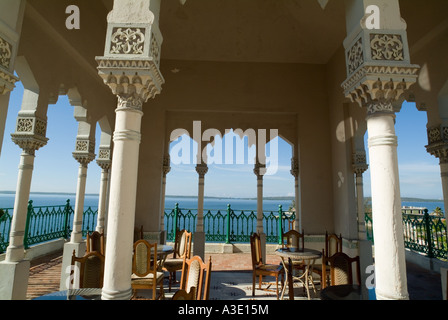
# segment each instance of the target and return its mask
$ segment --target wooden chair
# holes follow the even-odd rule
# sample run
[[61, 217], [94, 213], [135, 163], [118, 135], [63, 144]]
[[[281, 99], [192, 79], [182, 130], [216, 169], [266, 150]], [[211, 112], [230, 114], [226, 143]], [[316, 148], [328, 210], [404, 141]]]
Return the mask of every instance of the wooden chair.
[[[304, 230], [302, 230], [302, 234], [295, 230], [291, 230], [287, 232], [282, 234], [282, 248], [288, 248], [303, 251], [304, 247]], [[305, 268], [305, 263], [302, 261], [293, 261], [292, 263], [293, 269], [303, 271]]]
[[[327, 231], [325, 237], [325, 248], [323, 252], [323, 256], [328, 260], [328, 258], [339, 252], [342, 252], [342, 237], [341, 235], [337, 236], [336, 234], [331, 234], [329, 235]], [[321, 265], [318, 264], [313, 267], [313, 272], [319, 275], [320, 277], [321, 283], [321, 287], [322, 285], [323, 280], [324, 281], [323, 273], [322, 271], [325, 265], [326, 271], [326, 276], [330, 276], [330, 270], [328, 264], [324, 264], [323, 261]], [[328, 283], [328, 279], [324, 280]]]
[[302, 229], [302, 233], [297, 232], [299, 231], [293, 230], [291, 230], [287, 232], [282, 234], [282, 248], [294, 248], [298, 250], [302, 250], [303, 252], [304, 246], [304, 232]]
[[190, 257], [191, 251], [192, 233], [185, 230], [181, 230], [176, 232], [176, 237], [175, 241], [173, 257], [166, 260], [163, 266], [163, 270], [169, 272], [169, 292], [171, 292], [171, 287], [172, 283], [176, 281], [176, 272], [183, 269], [183, 265], [184, 259], [189, 259]]
[[[330, 286], [349, 284], [353, 284], [353, 263], [355, 263], [355, 267], [357, 284], [359, 285], [361, 284], [360, 263], [359, 256], [352, 258], [343, 252], [339, 252], [333, 255], [327, 259], [323, 251], [322, 259], [324, 265], [328, 264], [330, 271]], [[323, 279], [326, 279], [327, 273], [327, 269], [323, 267]], [[326, 288], [327, 284], [325, 280], [322, 284], [322, 288]]]
[[73, 252], [71, 265], [75, 267], [78, 266], [79, 274], [79, 283], [77, 284], [73, 283], [74, 268], [72, 270], [71, 275], [70, 288], [74, 287], [77, 288], [103, 288], [104, 270], [104, 265], [105, 257], [100, 253], [95, 251], [87, 253], [82, 257], [76, 257], [76, 253], [74, 249]]
[[134, 292], [139, 289], [147, 289], [152, 290], [152, 299], [156, 301], [156, 293], [157, 285], [160, 286], [159, 294], [158, 298], [162, 299], [164, 298], [163, 283], [164, 276], [163, 272], [158, 272], [157, 251], [157, 243], [150, 244], [145, 240], [139, 240], [134, 243], [134, 250], [132, 266], [131, 286]]
[[196, 295], [196, 290], [193, 290], [190, 292], [189, 293], [184, 290], [179, 290], [173, 295], [172, 300], [196, 300], [195, 293]]
[[282, 264], [277, 265], [269, 264], [265, 264], [262, 260], [261, 242], [259, 234], [255, 233], [250, 236], [251, 253], [252, 261], [253, 277], [253, 281], [252, 296], [255, 296], [255, 287], [256, 277], [259, 276], [259, 289], [262, 290], [262, 276], [271, 276], [275, 277], [276, 281], [276, 288], [277, 300], [279, 297], [279, 288], [278, 283], [281, 274], [282, 287], [284, 283], [284, 272]]
[[190, 259], [184, 259], [182, 270], [182, 274], [180, 290], [186, 291], [186, 295], [190, 295], [195, 300], [209, 300], [210, 283], [212, 263], [210, 256], [208, 263], [204, 263], [200, 256], [195, 256]]
[[102, 254], [102, 255], [106, 255], [105, 254], [104, 233], [100, 233], [97, 231], [95, 231], [89, 234], [87, 234], [87, 238], [86, 241], [87, 247], [86, 251], [87, 253], [92, 252], [98, 252]]

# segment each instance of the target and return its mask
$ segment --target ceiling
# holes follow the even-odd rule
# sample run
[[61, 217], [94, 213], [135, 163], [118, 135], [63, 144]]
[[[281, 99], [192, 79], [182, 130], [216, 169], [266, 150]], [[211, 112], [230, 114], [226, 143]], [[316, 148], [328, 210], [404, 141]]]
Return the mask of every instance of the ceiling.
[[164, 39], [162, 53], [163, 59], [211, 61], [253, 62], [296, 63], [311, 63], [322, 64], [327, 63], [337, 49], [341, 46], [346, 34], [345, 23], [345, 10], [343, 1], [329, 1], [324, 10], [321, 6], [321, 2], [314, 0], [187, 0], [183, 6], [179, 0], [162, 0], [160, 12], [160, 26]]

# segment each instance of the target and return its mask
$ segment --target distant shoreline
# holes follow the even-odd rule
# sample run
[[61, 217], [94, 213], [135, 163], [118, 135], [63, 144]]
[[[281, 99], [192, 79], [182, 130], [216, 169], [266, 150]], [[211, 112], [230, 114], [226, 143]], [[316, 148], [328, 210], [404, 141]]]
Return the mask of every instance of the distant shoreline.
[[[429, 199], [409, 197], [402, 197], [402, 201], [407, 202], [443, 202], [443, 199]], [[257, 200], [257, 197], [232, 197], [220, 196], [222, 197], [216, 196], [205, 196], [204, 199], [229, 199], [252, 200]], [[63, 192], [30, 192], [30, 194], [51, 195], [68, 195], [75, 196], [77, 193]], [[291, 201], [295, 200], [295, 197], [281, 196], [276, 197], [263, 197], [264, 200], [291, 200]], [[197, 196], [187, 195], [166, 195], [166, 198], [197, 198]], [[15, 191], [0, 191], [0, 194], [15, 194]], [[86, 196], [98, 196], [98, 194], [86, 194]], [[366, 197], [364, 200], [371, 201], [371, 197]]]

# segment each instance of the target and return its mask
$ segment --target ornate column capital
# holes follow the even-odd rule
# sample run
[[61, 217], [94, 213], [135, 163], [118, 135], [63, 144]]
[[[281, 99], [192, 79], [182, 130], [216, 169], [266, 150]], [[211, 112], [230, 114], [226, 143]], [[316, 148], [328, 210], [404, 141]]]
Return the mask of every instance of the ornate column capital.
[[13, 59], [14, 61], [14, 47], [13, 42], [5, 39], [5, 37], [0, 34], [0, 94], [5, 94], [13, 90], [15, 86], [15, 84], [19, 79], [14, 76]]
[[199, 178], [204, 178], [205, 174], [208, 172], [208, 168], [207, 164], [201, 163], [203, 164], [197, 164], [196, 166], [196, 170], [199, 175]]
[[[118, 96], [118, 108], [127, 108], [141, 110], [144, 103], [161, 92], [164, 79], [159, 69], [161, 46], [163, 39], [160, 31], [157, 25], [153, 23], [154, 19], [152, 13], [146, 8], [148, 15], [153, 17], [145, 22], [132, 22], [108, 21], [104, 56], [96, 57], [99, 73], [105, 84], [109, 86], [113, 93]], [[109, 14], [113, 21], [114, 15]]]
[[163, 172], [163, 176], [166, 177], [166, 176], [170, 171], [171, 170], [170, 163], [170, 157], [169, 155], [165, 155], [163, 159], [163, 169], [162, 167]]
[[78, 137], [76, 141], [75, 151], [72, 153], [75, 160], [79, 162], [82, 165], [86, 165], [88, 164], [95, 159], [95, 141], [87, 138], [82, 138]]
[[368, 168], [368, 166], [366, 162], [366, 153], [361, 151], [357, 151], [353, 153], [352, 158], [352, 166], [353, 170], [356, 175], [362, 175]]
[[291, 157], [291, 168], [290, 173], [296, 178], [298, 178], [299, 174], [299, 163], [297, 158], [293, 157], [292, 159]]
[[261, 179], [265, 174], [267, 170], [265, 164], [262, 164], [257, 161], [254, 166], [254, 170], [253, 171], [255, 175], [256, 175], [258, 179]]
[[406, 30], [390, 30], [364, 29], [355, 36], [346, 40], [344, 43], [346, 50], [346, 57], [347, 79], [343, 82], [342, 87], [346, 96], [353, 102], [357, 103], [362, 107], [366, 107], [369, 115], [380, 113], [394, 113], [393, 103], [398, 100], [403, 93], [413, 84], [417, 81], [419, 66], [411, 64], [407, 40]]
[[16, 124], [16, 128], [15, 132], [11, 135], [12, 141], [26, 152], [30, 154], [34, 155], [35, 151], [46, 145], [48, 141], [46, 137], [47, 121], [43, 119], [33, 116], [18, 116]]
[[439, 159], [441, 163], [448, 163], [448, 126], [440, 125], [438, 126], [434, 126], [427, 129], [428, 139], [428, 145], [426, 146], [427, 152]]
[[112, 163], [111, 156], [112, 158], [111, 151], [111, 147], [101, 146], [99, 148], [98, 156], [96, 161], [98, 165], [99, 166], [104, 170], [109, 170], [111, 167], [111, 161]]

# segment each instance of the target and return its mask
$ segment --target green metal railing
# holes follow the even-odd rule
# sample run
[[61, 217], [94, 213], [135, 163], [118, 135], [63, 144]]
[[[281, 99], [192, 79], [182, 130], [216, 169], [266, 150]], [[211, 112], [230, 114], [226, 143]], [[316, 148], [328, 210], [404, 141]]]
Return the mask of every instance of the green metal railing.
[[[203, 221], [206, 242], [242, 243], [249, 242], [251, 233], [256, 232], [257, 215], [255, 211], [251, 210], [233, 210], [229, 204], [226, 210], [214, 210], [208, 209], [204, 210]], [[177, 203], [173, 209], [167, 209], [164, 213], [165, 225], [168, 239], [174, 240], [175, 230], [180, 230], [185, 229], [193, 233], [196, 231], [197, 213], [197, 209], [181, 209]], [[289, 230], [292, 222], [295, 220], [295, 213], [291, 214], [282, 210], [282, 206], [279, 206], [278, 212], [265, 212], [263, 216], [263, 228], [266, 235], [266, 243], [281, 243], [281, 233]]]
[[[29, 200], [24, 239], [24, 245], [27, 249], [31, 246], [36, 244], [61, 238], [69, 239], [73, 226], [73, 219], [74, 211], [68, 199], [65, 205], [49, 206], [33, 206], [33, 201]], [[2, 209], [3, 213], [0, 219], [0, 253], [5, 252], [9, 242], [9, 236], [12, 219], [12, 215], [13, 209]], [[84, 238], [90, 232], [95, 230], [97, 219], [97, 211], [89, 207], [83, 214], [83, 224], [82, 231]]]
[[[404, 243], [406, 248], [425, 254], [429, 257], [432, 258], [446, 259], [448, 254], [447, 241], [447, 232], [446, 219], [443, 217], [429, 214], [427, 209], [423, 209], [423, 214], [410, 214], [402, 213]], [[372, 223], [373, 221], [371, 213], [366, 213], [365, 217], [366, 225], [367, 238], [373, 242], [374, 242]]]

